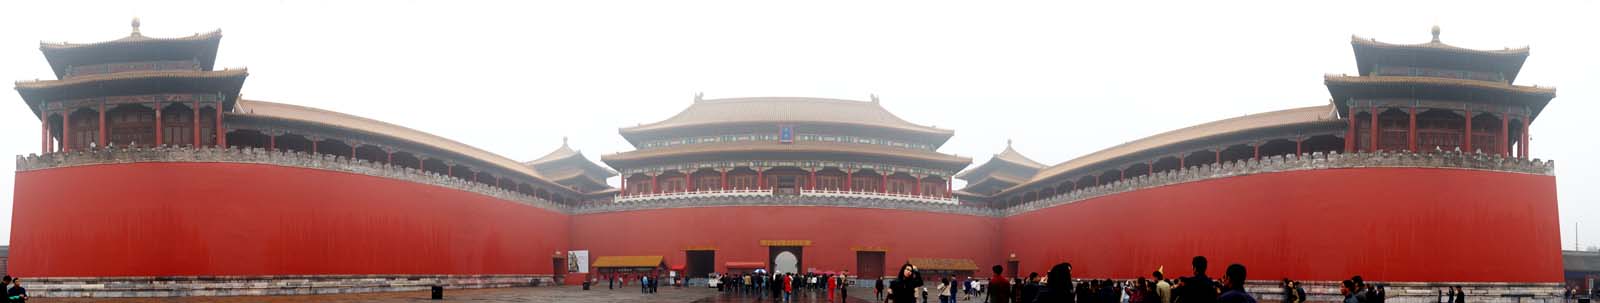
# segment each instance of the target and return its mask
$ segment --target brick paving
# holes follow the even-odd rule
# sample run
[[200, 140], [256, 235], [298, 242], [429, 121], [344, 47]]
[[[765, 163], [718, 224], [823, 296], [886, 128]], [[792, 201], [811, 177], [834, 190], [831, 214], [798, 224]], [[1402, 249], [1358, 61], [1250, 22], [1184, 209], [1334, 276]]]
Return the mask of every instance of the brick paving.
[[[197, 297], [173, 298], [36, 298], [29, 301], [46, 303], [61, 302], [110, 303], [179, 302], [204, 302], [227, 303], [254, 302], [347, 302], [351, 303], [426, 302], [562, 302], [585, 303], [611, 302], [680, 303], [690, 302], [699, 303], [772, 302], [769, 296], [760, 298], [753, 295], [719, 293], [713, 289], [697, 287], [689, 288], [662, 288], [656, 294], [642, 294], [637, 287], [620, 288], [611, 290], [601, 288], [585, 291], [576, 286], [554, 287], [475, 289], [465, 289], [447, 290], [443, 301], [428, 300], [429, 292], [423, 291], [325, 295], [279, 296]], [[792, 301], [803, 303], [827, 303], [826, 290], [803, 293]], [[871, 303], [872, 290], [864, 288], [856, 288], [851, 291], [848, 303]]]

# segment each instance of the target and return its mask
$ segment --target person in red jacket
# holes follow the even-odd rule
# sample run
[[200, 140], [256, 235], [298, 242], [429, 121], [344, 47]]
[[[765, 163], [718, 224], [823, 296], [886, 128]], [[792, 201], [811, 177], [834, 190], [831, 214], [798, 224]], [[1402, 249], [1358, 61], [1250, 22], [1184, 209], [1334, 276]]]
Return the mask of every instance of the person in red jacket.
[[991, 268], [994, 274], [994, 278], [992, 278], [988, 288], [991, 290], [989, 296], [989, 303], [1011, 303], [1010, 293], [1011, 287], [1009, 281], [1002, 275], [1003, 271], [1003, 267], [1000, 265], [995, 265]]
[[793, 274], [788, 274], [783, 276], [783, 293], [785, 303], [789, 301], [793, 292]]
[[827, 276], [827, 280], [828, 302], [832, 302], [834, 298], [834, 293], [837, 286], [837, 278], [833, 276]]

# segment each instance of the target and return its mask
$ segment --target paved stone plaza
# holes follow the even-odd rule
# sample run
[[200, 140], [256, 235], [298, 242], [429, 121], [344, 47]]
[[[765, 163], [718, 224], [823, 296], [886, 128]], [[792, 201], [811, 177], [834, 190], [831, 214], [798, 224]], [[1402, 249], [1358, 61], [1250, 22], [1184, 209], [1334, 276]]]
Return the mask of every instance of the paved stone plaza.
[[[601, 289], [585, 291], [577, 286], [446, 290], [445, 300], [433, 301], [428, 299], [428, 291], [352, 294], [289, 296], [192, 297], [180, 298], [35, 298], [33, 302], [213, 302], [222, 303], [245, 302], [574, 302], [578, 303], [601, 302], [705, 302], [772, 302], [770, 297], [762, 298], [746, 295], [717, 293], [714, 289], [700, 288], [663, 288], [654, 294], [643, 294], [635, 287], [606, 290], [602, 284]], [[805, 292], [792, 302], [816, 303], [827, 302], [826, 291]], [[852, 289], [850, 303], [871, 303], [872, 290], [865, 288]]]

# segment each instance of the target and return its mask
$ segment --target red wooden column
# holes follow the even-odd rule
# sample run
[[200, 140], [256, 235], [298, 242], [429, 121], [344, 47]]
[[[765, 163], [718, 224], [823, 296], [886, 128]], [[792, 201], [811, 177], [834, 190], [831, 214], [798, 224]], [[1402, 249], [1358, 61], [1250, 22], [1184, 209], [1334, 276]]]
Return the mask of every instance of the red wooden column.
[[[99, 129], [97, 141], [97, 146], [103, 148], [107, 145], [107, 141], [108, 131], [106, 121], [106, 111], [104, 103], [101, 103], [99, 107], [98, 118], [98, 127]], [[63, 146], [67, 144], [65, 140], [63, 140]], [[65, 125], [68, 120], [64, 120], [64, 125]]]
[[914, 185], [914, 192], [916, 196], [920, 197], [924, 196], [922, 188], [923, 184], [923, 176], [915, 176], [916, 182]]
[[1303, 151], [1302, 147], [1304, 139], [1303, 137], [1297, 137], [1295, 141], [1296, 143], [1296, 150], [1295, 154], [1296, 156], [1296, 160], [1300, 158]]
[[351, 144], [350, 157], [351, 159], [355, 159], [356, 157], [356, 148], [359, 143], [355, 144]]
[[[318, 153], [318, 145], [316, 140], [312, 138], [311, 143], [311, 154], [314, 155]], [[447, 166], [449, 166], [448, 163]]]
[[391, 164], [392, 166], [392, 157], [393, 151], [389, 150], [385, 150], [386, 156], [385, 163], [387, 164]]
[[727, 169], [721, 169], [720, 172], [720, 186], [722, 190], [726, 190], [729, 188], [727, 180]]
[[216, 147], [226, 147], [225, 134], [225, 130], [223, 129], [222, 116], [223, 118], [222, 111], [223, 104], [220, 101], [216, 103], [215, 118], [215, 127]]
[[[1185, 157], [1186, 156], [1181, 154], [1176, 156], [1179, 159], [1180, 163], [1179, 168], [1180, 170], [1186, 168]], [[1076, 185], [1074, 181], [1074, 189], [1076, 189]]]
[[1379, 140], [1378, 117], [1378, 111], [1375, 105], [1370, 107], [1370, 111], [1369, 115], [1370, 119], [1370, 138], [1369, 152], [1376, 152], [1378, 149]]
[[1147, 161], [1147, 175], [1153, 174], [1153, 166], [1154, 160], [1149, 160], [1151, 161]]
[[426, 166], [425, 166], [427, 158], [419, 155], [417, 158], [419, 159], [419, 170], [426, 171]]
[[[63, 110], [63, 131], [61, 135], [60, 145], [61, 145], [60, 151], [65, 152], [70, 150], [70, 136], [71, 132], [70, 127], [70, 117], [73, 112], [71, 109]], [[102, 118], [101, 121], [101, 142], [103, 142], [104, 134], [104, 119]], [[103, 117], [103, 110], [102, 112], [102, 117]]]
[[654, 174], [652, 175], [651, 176], [651, 186], [652, 184], [651, 192], [654, 193], [661, 193], [660, 189], [659, 182], [658, 178], [659, 174]]
[[1220, 154], [1221, 148], [1218, 148], [1214, 153], [1214, 164], [1221, 164], [1220, 161]]
[[[453, 174], [453, 167], [456, 166], [449, 163], [445, 163], [445, 164], [447, 168], [447, 176], [454, 177]], [[313, 141], [313, 147], [315, 147], [315, 141]]]
[[1410, 151], [1414, 153], [1418, 151], [1416, 139], [1416, 109], [1415, 104], [1409, 108], [1408, 144], [1408, 147]]
[[627, 183], [628, 177], [626, 174], [622, 174], [620, 179], [620, 183], [619, 192], [621, 196], [627, 196], [628, 194], [627, 187]]
[[816, 172], [815, 168], [814, 168], [809, 171], [808, 184], [807, 188], [810, 190], [815, 190], [816, 188]]
[[848, 192], [852, 191], [853, 176], [854, 172], [852, 172], [847, 169], [841, 169], [846, 172], [846, 178], [845, 182], [843, 186], [844, 191]]
[[1500, 135], [1499, 134], [1500, 147], [1498, 151], [1503, 158], [1509, 157], [1509, 135], [1508, 129], [1509, 111], [1502, 111], [1500, 116], [1501, 120]]
[[1529, 144], [1529, 139], [1531, 135], [1529, 123], [1529, 116], [1525, 114], [1522, 121], [1523, 131], [1522, 135], [1520, 139], [1519, 156], [1524, 159], [1528, 159], [1530, 158], [1528, 154], [1530, 149]]
[[1472, 111], [1469, 109], [1465, 111], [1466, 120], [1465, 122], [1463, 152], [1469, 154], [1474, 152], [1472, 146], [1472, 134], [1473, 136], [1472, 127]]
[[[199, 104], [197, 100], [191, 103], [192, 115], [192, 121], [191, 125], [193, 146], [195, 148], [200, 148]], [[273, 149], [269, 147], [269, 151]], [[268, 134], [270, 138], [272, 136]]]
[[162, 109], [161, 103], [157, 102], [155, 106], [156, 109], [155, 114], [155, 142], [151, 146], [159, 146], [165, 144], [163, 133]]
[[1356, 123], [1357, 118], [1356, 115], [1356, 109], [1353, 104], [1348, 107], [1347, 121], [1348, 121], [1347, 133], [1345, 137], [1345, 152], [1350, 153], [1355, 151]]
[[760, 168], [756, 168], [758, 173], [758, 174], [757, 190], [760, 190], [765, 189], [766, 185], [766, 180], [764, 177], [764, 169]]
[[1260, 159], [1260, 151], [1261, 143], [1255, 143], [1257, 144], [1253, 144], [1253, 159], [1259, 161]]
[[[266, 134], [269, 138], [269, 146], [268, 151], [275, 151], [275, 145], [276, 137], [278, 136], [273, 135], [270, 133]], [[198, 142], [196, 142], [195, 147], [198, 148], [199, 146]], [[194, 140], [198, 141], [199, 136], [196, 136]], [[198, 128], [196, 126], [196, 132], [198, 132]]]

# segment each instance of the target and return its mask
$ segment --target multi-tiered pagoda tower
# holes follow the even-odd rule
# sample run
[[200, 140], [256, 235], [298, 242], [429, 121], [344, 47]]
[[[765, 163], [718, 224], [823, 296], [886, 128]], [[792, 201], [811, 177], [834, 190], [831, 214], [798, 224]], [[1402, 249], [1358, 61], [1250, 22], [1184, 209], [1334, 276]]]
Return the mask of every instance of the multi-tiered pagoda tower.
[[1403, 151], [1418, 152], [1457, 150], [1495, 154], [1507, 157], [1528, 158], [1529, 125], [1555, 95], [1555, 88], [1514, 85], [1515, 80], [1529, 53], [1528, 48], [1508, 48], [1500, 50], [1474, 50], [1443, 44], [1439, 38], [1439, 27], [1433, 27], [1433, 40], [1420, 44], [1391, 44], [1360, 37], [1352, 37], [1359, 75], [1327, 75], [1325, 82], [1341, 115], [1348, 122], [1345, 152]]
[[68, 151], [107, 146], [221, 146], [225, 144], [220, 115], [232, 109], [248, 72], [244, 69], [213, 70], [221, 34], [220, 30], [178, 38], [152, 38], [141, 34], [139, 19], [134, 19], [130, 36], [115, 40], [96, 43], [41, 43], [40, 47], [58, 80], [18, 82], [16, 88], [42, 122], [41, 152]]

